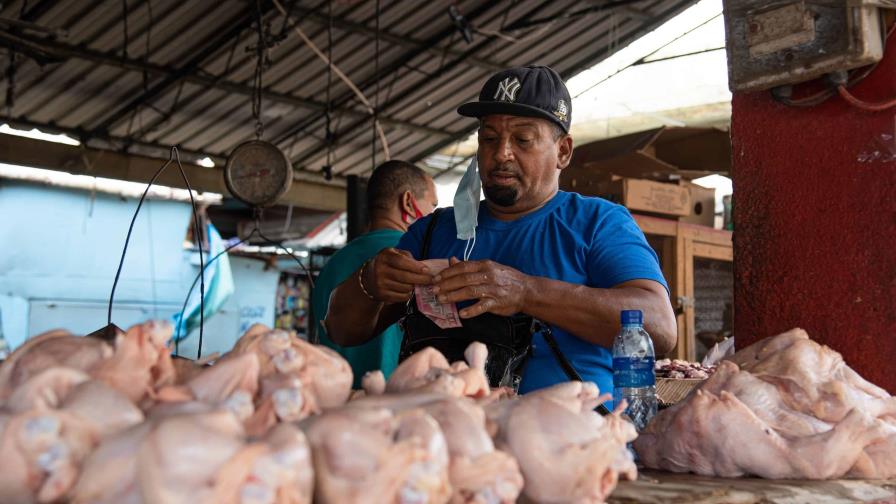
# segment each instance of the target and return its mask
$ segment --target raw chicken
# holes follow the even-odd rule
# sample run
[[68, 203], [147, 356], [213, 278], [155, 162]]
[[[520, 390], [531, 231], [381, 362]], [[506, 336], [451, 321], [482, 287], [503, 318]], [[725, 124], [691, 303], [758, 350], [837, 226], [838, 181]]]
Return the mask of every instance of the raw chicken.
[[621, 416], [622, 408], [603, 418], [593, 409], [609, 397], [600, 395], [596, 386], [589, 382], [566, 382], [513, 399], [494, 402], [486, 408], [495, 432], [497, 446], [515, 456], [525, 478], [524, 496], [532, 501], [542, 503], [601, 503], [614, 490], [620, 476], [633, 480], [637, 475], [637, 470], [626, 444], [637, 437], [634, 426]]
[[251, 327], [235, 345], [233, 350], [219, 360], [212, 368], [220, 366], [243, 355], [252, 354], [257, 357], [259, 366], [259, 390], [255, 402], [255, 414], [246, 422], [251, 434], [261, 434], [278, 421], [295, 421], [343, 404], [347, 401], [351, 392], [352, 374], [351, 368], [343, 358], [329, 348], [311, 344], [298, 338], [293, 334], [280, 330], [270, 330], [256, 323]]
[[408, 357], [393, 372], [385, 387], [385, 392], [394, 393], [411, 391], [426, 392], [440, 392], [455, 396], [483, 397], [488, 395], [490, 391], [485, 368], [487, 356], [487, 348], [483, 343], [473, 342], [465, 351], [466, 362], [459, 361], [449, 365], [447, 359], [436, 349], [428, 347]]
[[660, 413], [635, 442], [635, 448], [646, 467], [728, 477], [755, 475], [767, 478], [830, 479], [843, 477], [896, 478], [896, 401], [881, 389], [867, 382], [846, 365], [839, 354], [810, 340], [804, 331], [796, 329], [775, 337], [763, 340], [737, 353], [729, 360], [721, 362], [713, 375], [684, 401]]
[[159, 403], [150, 411], [155, 412], [172, 409], [173, 403], [187, 401], [198, 401], [221, 406], [231, 411], [242, 421], [247, 421], [255, 412], [253, 402], [258, 388], [259, 370], [258, 358], [253, 352], [236, 356], [220, 363], [206, 368], [183, 385], [168, 386], [159, 390], [155, 397]]
[[255, 442], [247, 442], [241, 424], [233, 414], [223, 409], [161, 416], [104, 441], [96, 451], [85, 461], [83, 474], [73, 492], [72, 503], [110, 504], [114, 503], [143, 504], [211, 503], [234, 504], [252, 503], [303, 504], [311, 502], [313, 476], [308, 446], [301, 431], [290, 425], [282, 424], [271, 430], [266, 438]]
[[516, 460], [507, 453], [495, 449], [494, 444], [486, 429], [485, 411], [470, 398], [445, 396], [439, 393], [412, 393], [405, 394], [389, 394], [363, 398], [351, 403], [350, 407], [376, 407], [387, 408], [394, 412], [401, 412], [420, 408], [435, 419], [446, 439], [450, 460], [449, 471], [453, 494], [450, 502], [455, 504], [466, 503], [514, 503], [520, 493], [524, 482]]
[[34, 375], [14, 391], [4, 407], [7, 414], [0, 415], [0, 439], [0, 502], [51, 502], [63, 496], [74, 484], [79, 473], [81, 461], [101, 438], [112, 435], [143, 421], [144, 415], [124, 394], [100, 381], [92, 380], [83, 372], [67, 368], [50, 368]]
[[125, 393], [132, 401], [139, 402], [156, 387], [174, 382], [174, 370], [166, 344], [172, 333], [172, 326], [166, 322], [151, 321], [133, 326], [125, 333], [117, 335], [114, 346], [96, 338], [79, 337], [60, 331], [45, 333], [29, 340], [15, 351], [0, 367], [0, 401], [8, 398], [14, 390], [29, 380], [32, 376], [50, 368], [61, 367], [82, 371]]
[[417, 408], [396, 414], [384, 408], [366, 407], [345, 407], [304, 421], [303, 425], [313, 452], [316, 482], [315, 487], [315, 503], [372, 503], [430, 503], [434, 504], [447, 502], [451, 494], [448, 473], [448, 454], [445, 439], [434, 419]]

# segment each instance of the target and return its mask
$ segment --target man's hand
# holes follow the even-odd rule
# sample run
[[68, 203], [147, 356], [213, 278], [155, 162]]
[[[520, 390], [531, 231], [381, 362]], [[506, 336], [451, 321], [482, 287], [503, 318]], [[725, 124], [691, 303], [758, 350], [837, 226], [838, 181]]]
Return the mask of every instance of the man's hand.
[[435, 276], [433, 283], [440, 302], [453, 303], [470, 300], [479, 300], [477, 303], [459, 311], [461, 318], [471, 318], [486, 312], [504, 316], [510, 316], [522, 311], [529, 292], [530, 277], [513, 268], [487, 260], [462, 262], [452, 257], [449, 262], [450, 266]]
[[361, 280], [364, 287], [375, 300], [386, 303], [406, 302], [413, 292], [415, 285], [430, 285], [433, 279], [429, 269], [423, 262], [415, 260], [410, 252], [393, 248], [386, 248], [376, 255], [362, 271], [363, 276]]

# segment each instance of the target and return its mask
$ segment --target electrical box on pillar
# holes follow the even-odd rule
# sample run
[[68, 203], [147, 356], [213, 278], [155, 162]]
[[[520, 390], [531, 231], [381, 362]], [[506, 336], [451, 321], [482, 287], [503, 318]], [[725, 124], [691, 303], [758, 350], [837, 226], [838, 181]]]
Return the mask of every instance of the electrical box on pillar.
[[729, 75], [729, 86], [732, 91], [753, 91], [806, 81], [834, 72], [849, 70], [875, 63], [883, 57], [884, 28], [876, 1], [890, 0], [847, 0], [841, 1], [819, 0], [795, 1], [751, 0], [723, 0]]

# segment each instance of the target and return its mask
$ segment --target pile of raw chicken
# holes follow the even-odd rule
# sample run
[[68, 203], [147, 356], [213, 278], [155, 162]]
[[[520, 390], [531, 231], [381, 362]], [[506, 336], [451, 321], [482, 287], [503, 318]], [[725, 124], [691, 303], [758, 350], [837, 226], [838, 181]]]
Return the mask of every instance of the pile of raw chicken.
[[840, 354], [811, 340], [803, 329], [794, 330], [762, 340], [721, 362], [712, 375], [683, 401], [657, 415], [634, 444], [641, 461], [646, 467], [713, 476], [732, 477], [748, 475], [779, 479], [830, 479], [844, 477], [878, 479], [896, 478], [896, 398], [865, 380], [846, 364]]
[[621, 478], [635, 478], [636, 469], [626, 445], [636, 437], [633, 427], [617, 412], [603, 418], [592, 409], [605, 399], [591, 383], [570, 382], [521, 397], [502, 389], [490, 390], [484, 372], [486, 348], [476, 342], [466, 351], [466, 362], [449, 363], [439, 352], [427, 348], [403, 362], [387, 382], [379, 372], [364, 377], [364, 391], [351, 391], [352, 372], [345, 360], [326, 348], [309, 344], [286, 332], [254, 325], [231, 350], [209, 366], [171, 357], [167, 344], [172, 332], [168, 323], [147, 322], [117, 335], [114, 342], [57, 331], [31, 338], [0, 366], [0, 503], [34, 503], [169, 504], [422, 503], [602, 502]]

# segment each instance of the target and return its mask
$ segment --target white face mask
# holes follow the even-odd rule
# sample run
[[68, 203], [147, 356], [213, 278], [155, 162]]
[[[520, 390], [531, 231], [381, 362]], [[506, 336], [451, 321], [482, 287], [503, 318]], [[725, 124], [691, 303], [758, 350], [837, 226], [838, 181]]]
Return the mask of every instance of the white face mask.
[[464, 252], [464, 260], [468, 260], [475, 244], [475, 232], [478, 221], [478, 216], [481, 188], [481, 182], [478, 172], [477, 156], [474, 156], [460, 182], [453, 200], [456, 226], [458, 239], [467, 241]]

